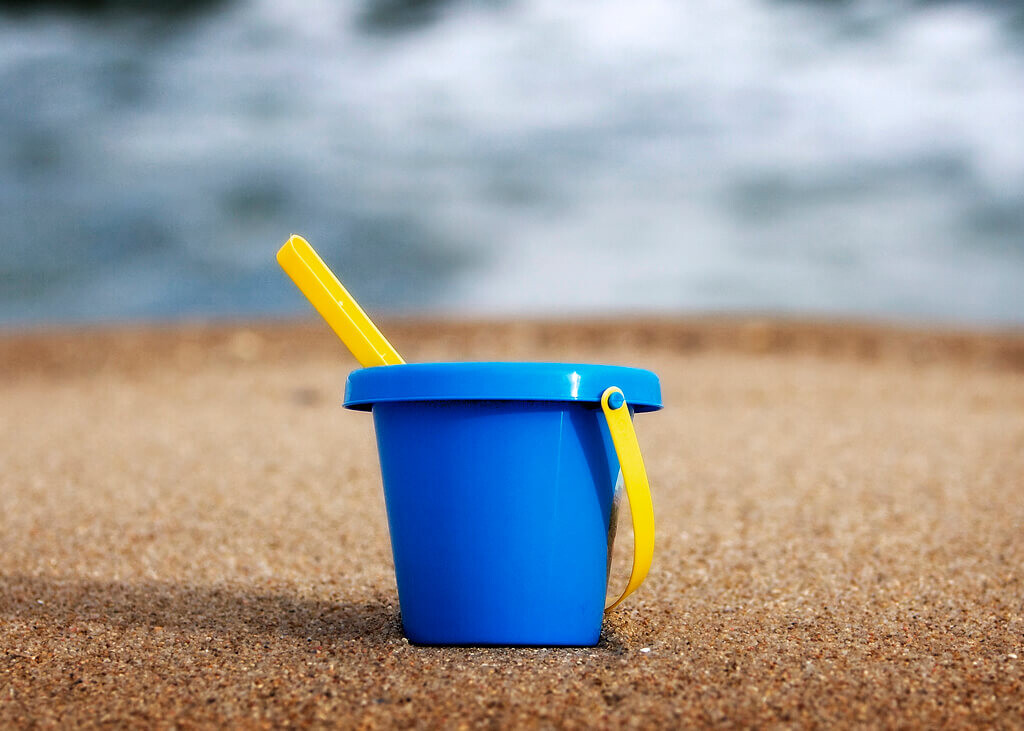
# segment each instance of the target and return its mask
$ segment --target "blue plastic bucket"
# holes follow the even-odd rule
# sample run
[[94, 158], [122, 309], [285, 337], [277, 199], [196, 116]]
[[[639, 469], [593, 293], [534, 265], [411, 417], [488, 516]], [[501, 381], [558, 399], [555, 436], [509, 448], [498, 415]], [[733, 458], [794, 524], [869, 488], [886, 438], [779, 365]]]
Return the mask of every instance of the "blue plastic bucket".
[[423, 644], [522, 645], [594, 645], [599, 639], [605, 601], [613, 501], [619, 465], [600, 406], [601, 395], [610, 385], [619, 387], [634, 413], [662, 408], [658, 376], [647, 370], [601, 365], [517, 363], [429, 363], [365, 368], [351, 373], [346, 386], [345, 407], [373, 411], [403, 624], [408, 639]]

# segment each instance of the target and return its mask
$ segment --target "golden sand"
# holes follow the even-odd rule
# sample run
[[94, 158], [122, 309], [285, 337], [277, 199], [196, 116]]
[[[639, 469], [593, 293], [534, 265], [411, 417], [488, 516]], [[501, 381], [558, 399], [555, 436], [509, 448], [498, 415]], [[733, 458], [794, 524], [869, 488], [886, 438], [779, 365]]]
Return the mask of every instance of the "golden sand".
[[[471, 727], [743, 725], [1024, 726], [1024, 337], [740, 320], [503, 324], [385, 323], [393, 343], [411, 360], [563, 360], [645, 366], [661, 375], [666, 410], [636, 419], [655, 495], [659, 545], [648, 584], [606, 619], [601, 645], [583, 649], [412, 647], [402, 637], [371, 419], [340, 408], [343, 380], [353, 361], [320, 323], [7, 335], [0, 343], [0, 725], [302, 725]], [[628, 563], [628, 530], [622, 530], [613, 585], [621, 586]]]

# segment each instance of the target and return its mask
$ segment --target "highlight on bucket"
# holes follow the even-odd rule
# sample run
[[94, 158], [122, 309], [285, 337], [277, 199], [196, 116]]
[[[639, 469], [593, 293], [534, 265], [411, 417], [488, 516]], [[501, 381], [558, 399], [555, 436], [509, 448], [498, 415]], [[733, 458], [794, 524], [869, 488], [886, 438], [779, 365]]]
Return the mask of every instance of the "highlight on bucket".
[[659, 379], [652, 371], [607, 365], [517, 362], [406, 363], [305, 240], [293, 235], [278, 253], [277, 260], [362, 365], [347, 377], [344, 408], [373, 413], [404, 633], [410, 641], [422, 644], [508, 645], [595, 645], [600, 637], [614, 529], [616, 487], [621, 483], [629, 500], [634, 533], [633, 565], [626, 587], [608, 609], [614, 608], [641, 585], [650, 567], [654, 548], [654, 515], [648, 480], [632, 422], [634, 414], [662, 409]]

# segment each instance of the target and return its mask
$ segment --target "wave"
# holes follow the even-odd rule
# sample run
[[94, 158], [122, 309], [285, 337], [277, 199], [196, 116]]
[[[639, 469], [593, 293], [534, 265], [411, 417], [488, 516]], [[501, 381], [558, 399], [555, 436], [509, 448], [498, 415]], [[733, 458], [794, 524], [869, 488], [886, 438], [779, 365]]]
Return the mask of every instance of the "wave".
[[158, 3], [49, 3], [15, 16], [10, 2], [0, 6], [14, 21], [0, 25], [0, 282], [0, 323], [298, 312], [306, 306], [274, 267], [273, 250], [292, 231], [305, 233], [360, 298], [375, 309], [468, 313], [755, 310], [988, 323], [1024, 323], [1024, 67], [1019, 6], [1013, 3], [787, 2], [732, 0], [694, 6], [668, 2], [383, 2], [346, 5], [242, 1], [196, 4], [180, 16]]

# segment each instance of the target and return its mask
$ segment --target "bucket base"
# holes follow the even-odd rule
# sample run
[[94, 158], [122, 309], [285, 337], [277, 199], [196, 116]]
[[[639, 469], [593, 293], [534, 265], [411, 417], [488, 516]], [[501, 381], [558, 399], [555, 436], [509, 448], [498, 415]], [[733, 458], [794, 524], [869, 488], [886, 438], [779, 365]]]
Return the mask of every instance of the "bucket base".
[[499, 633], [479, 635], [464, 634], [456, 631], [419, 633], [410, 630], [403, 625], [403, 632], [411, 644], [422, 646], [459, 646], [482, 647], [514, 646], [533, 647], [592, 647], [599, 643], [601, 633], [583, 633], [576, 635], [545, 635], [526, 633]]

